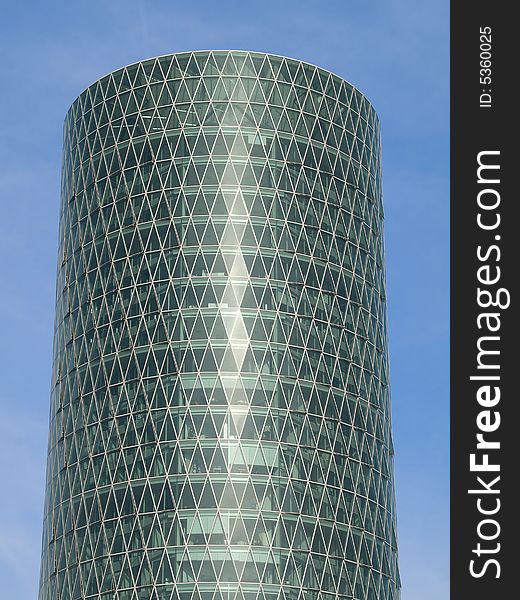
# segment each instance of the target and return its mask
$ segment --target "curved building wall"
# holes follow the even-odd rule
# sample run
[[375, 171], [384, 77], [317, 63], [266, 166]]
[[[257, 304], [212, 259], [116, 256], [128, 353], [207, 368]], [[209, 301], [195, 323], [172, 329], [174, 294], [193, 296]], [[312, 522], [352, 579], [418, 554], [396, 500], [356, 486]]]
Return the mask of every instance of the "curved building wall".
[[66, 116], [53, 379], [40, 600], [153, 600], [397, 599], [399, 592], [395, 524], [386, 323], [379, 128], [375, 111], [361, 93], [335, 75], [300, 61], [257, 53], [220, 51], [185, 53], [148, 60], [116, 71], [84, 90]]

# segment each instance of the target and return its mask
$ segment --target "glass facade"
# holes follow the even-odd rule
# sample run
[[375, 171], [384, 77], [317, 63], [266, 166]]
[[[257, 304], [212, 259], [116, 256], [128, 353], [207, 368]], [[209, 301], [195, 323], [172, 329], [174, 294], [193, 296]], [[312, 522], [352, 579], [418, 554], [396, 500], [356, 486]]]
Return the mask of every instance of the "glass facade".
[[295, 60], [260, 53], [215, 51], [169, 55], [122, 68], [93, 84], [81, 94], [66, 114], [54, 358], [40, 600], [307, 600], [322, 599], [394, 600], [399, 597], [387, 346], [379, 126], [376, 114], [364, 96], [344, 80], [324, 70]]

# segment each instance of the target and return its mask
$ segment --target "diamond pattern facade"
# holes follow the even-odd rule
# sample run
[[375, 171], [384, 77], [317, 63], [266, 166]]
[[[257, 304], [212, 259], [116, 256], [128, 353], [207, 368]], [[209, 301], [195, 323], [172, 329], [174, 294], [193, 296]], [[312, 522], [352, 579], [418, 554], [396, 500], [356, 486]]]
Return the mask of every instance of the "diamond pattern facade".
[[330, 600], [334, 599], [393, 600], [399, 597], [387, 350], [379, 128], [375, 112], [364, 96], [342, 79], [316, 67], [290, 59], [257, 53], [220, 51], [185, 53], [148, 60], [116, 71], [90, 86], [74, 103], [66, 116], [53, 379], [40, 600]]

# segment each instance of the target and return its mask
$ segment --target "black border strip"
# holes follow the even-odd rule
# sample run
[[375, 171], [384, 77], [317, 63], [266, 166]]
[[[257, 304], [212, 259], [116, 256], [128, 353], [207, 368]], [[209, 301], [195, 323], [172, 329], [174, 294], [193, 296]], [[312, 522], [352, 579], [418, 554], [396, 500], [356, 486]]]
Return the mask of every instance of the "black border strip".
[[[451, 390], [451, 595], [452, 599], [491, 600], [519, 597], [520, 557], [520, 422], [519, 415], [520, 397], [516, 374], [520, 372], [520, 329], [517, 316], [520, 249], [520, 194], [516, 180], [520, 170], [519, 104], [515, 90], [518, 86], [518, 26], [513, 14], [515, 3], [473, 1], [452, 2], [451, 11]], [[496, 170], [485, 167], [478, 173], [479, 155], [481, 164], [499, 166]], [[486, 460], [500, 471], [484, 471]], [[488, 446], [477, 448], [479, 432]], [[473, 453], [476, 470], [471, 470], [470, 461]], [[498, 306], [484, 306], [491, 298]], [[491, 448], [493, 442], [500, 443], [500, 449]]]

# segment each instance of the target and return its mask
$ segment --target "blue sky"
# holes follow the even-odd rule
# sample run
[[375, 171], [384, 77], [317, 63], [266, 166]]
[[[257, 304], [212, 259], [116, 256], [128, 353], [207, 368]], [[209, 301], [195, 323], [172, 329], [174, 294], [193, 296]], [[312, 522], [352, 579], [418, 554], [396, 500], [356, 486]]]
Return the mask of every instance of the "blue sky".
[[3, 487], [0, 499], [0, 599], [35, 600], [38, 582], [50, 381], [59, 195], [62, 124], [67, 107], [86, 86], [111, 70], [150, 56], [195, 49], [250, 49], [286, 55], [328, 68], [352, 82], [371, 99], [382, 123], [388, 290], [400, 557], [403, 586], [402, 600], [440, 600], [448, 597], [449, 525], [448, 300], [449, 2], [424, 0], [234, 1], [95, 0], [70, 2], [51, 0], [44, 2], [9, 2], [3, 7], [0, 34], [3, 92], [0, 96], [0, 180], [2, 219], [0, 223], [0, 316], [3, 342], [0, 346], [0, 465]]

